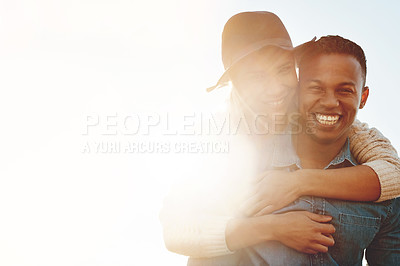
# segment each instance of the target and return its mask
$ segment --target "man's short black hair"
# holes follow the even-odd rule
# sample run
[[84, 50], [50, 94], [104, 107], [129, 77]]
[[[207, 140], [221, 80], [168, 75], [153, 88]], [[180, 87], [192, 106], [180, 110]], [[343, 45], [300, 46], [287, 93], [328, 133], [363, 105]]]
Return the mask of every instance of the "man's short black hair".
[[313, 58], [315, 56], [323, 54], [344, 54], [353, 56], [359, 63], [361, 67], [362, 71], [363, 81], [363, 87], [365, 86], [366, 78], [366, 58], [363, 50], [360, 46], [353, 42], [340, 36], [333, 36], [329, 35], [322, 37], [316, 41], [309, 44], [296, 52], [296, 59], [298, 63], [299, 68], [301, 68], [301, 65]]

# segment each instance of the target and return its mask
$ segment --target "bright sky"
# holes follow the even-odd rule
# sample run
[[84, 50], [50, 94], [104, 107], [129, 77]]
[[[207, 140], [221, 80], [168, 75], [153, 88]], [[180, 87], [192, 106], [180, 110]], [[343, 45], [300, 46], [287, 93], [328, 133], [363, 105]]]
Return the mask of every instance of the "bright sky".
[[[0, 1], [0, 63], [2, 96], [0, 102], [2, 127], [0, 140], [2, 166], [0, 170], [0, 265], [185, 265], [186, 258], [167, 252], [164, 247], [158, 215], [164, 196], [172, 182], [183, 174], [190, 175], [190, 163], [197, 155], [180, 152], [175, 153], [147, 152], [124, 153], [106, 145], [103, 151], [95, 152], [97, 144], [163, 143], [163, 119], [147, 133], [147, 127], [156, 124], [158, 115], [190, 114], [206, 106], [214, 107], [222, 102], [222, 92], [207, 94], [204, 89], [215, 83], [223, 71], [220, 53], [220, 38], [223, 26], [231, 16], [241, 11], [264, 10], [275, 12], [286, 26], [295, 45], [323, 35], [336, 34], [351, 39], [363, 47], [367, 57], [367, 83], [371, 89], [367, 105], [359, 114], [360, 119], [381, 130], [399, 151], [400, 143], [397, 105], [400, 94], [396, 79], [399, 75], [400, 5], [397, 1], [337, 1], [330, 3], [323, 1], [213, 1], [209, 0], [195, 1], [121, 1], [77, 1], [26, 0], [22, 1]], [[122, 125], [133, 125], [140, 120], [142, 132], [125, 136]]]

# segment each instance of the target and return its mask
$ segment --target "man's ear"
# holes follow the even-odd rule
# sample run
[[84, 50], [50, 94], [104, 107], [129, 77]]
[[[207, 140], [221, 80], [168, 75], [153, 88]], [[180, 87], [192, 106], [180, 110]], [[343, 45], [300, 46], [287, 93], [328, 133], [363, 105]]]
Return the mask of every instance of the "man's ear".
[[361, 100], [360, 104], [359, 109], [362, 109], [365, 105], [369, 95], [369, 87], [367, 86], [363, 88], [362, 91]]

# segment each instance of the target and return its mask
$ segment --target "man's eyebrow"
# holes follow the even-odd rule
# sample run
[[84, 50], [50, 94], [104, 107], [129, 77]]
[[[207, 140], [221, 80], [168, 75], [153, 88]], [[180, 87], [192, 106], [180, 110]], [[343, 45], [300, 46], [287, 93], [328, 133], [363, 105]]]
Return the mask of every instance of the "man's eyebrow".
[[[353, 82], [342, 82], [338, 84], [336, 85], [338, 86], [355, 86], [357, 85]], [[307, 81], [310, 83], [315, 83], [319, 84], [323, 83], [319, 80], [315, 79], [311, 79]]]
[[338, 86], [353, 86], [357, 85], [353, 82], [341, 82], [343, 83], [339, 83]]

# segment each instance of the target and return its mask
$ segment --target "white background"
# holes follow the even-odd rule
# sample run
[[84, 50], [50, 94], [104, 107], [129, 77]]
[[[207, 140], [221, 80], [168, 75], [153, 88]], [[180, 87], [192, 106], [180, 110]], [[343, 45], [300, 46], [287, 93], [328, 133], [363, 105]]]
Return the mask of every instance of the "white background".
[[[133, 114], [185, 113], [222, 102], [223, 93], [207, 94], [205, 88], [214, 84], [223, 71], [220, 55], [220, 38], [223, 26], [231, 16], [241, 11], [268, 10], [278, 14], [286, 26], [295, 45], [328, 34], [340, 35], [356, 42], [364, 48], [367, 58], [367, 83], [370, 88], [370, 97], [364, 110], [360, 111], [359, 118], [380, 129], [399, 151], [400, 146], [398, 110], [400, 93], [398, 81], [400, 54], [398, 50], [400, 39], [400, 5], [395, 1], [336, 1], [330, 4], [326, 1], [213, 1], [209, 0], [197, 1], [76, 1], [4, 1], [0, 1], [0, 112], [1, 116], [0, 221], [0, 265], [185, 265], [186, 258], [168, 252], [164, 247], [158, 215], [164, 196], [173, 181], [183, 174], [190, 174], [190, 163], [197, 155], [191, 154], [131, 153], [83, 153], [82, 149], [87, 141], [163, 141], [159, 127], [148, 135], [123, 136], [119, 130], [115, 136], [105, 136], [104, 120], [107, 115], [121, 117]], [[88, 116], [100, 118], [98, 126], [85, 135]]]

